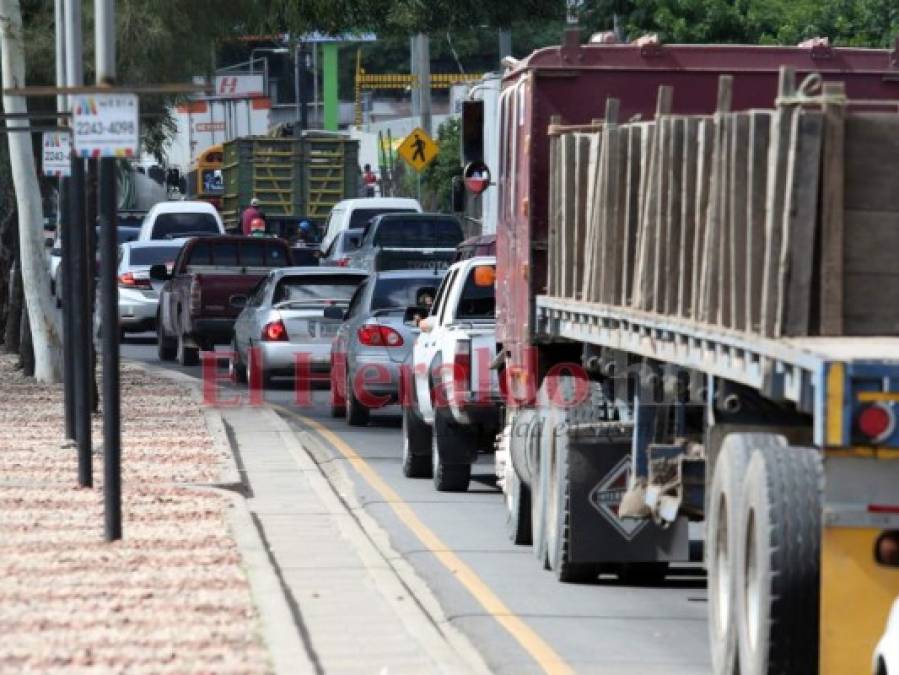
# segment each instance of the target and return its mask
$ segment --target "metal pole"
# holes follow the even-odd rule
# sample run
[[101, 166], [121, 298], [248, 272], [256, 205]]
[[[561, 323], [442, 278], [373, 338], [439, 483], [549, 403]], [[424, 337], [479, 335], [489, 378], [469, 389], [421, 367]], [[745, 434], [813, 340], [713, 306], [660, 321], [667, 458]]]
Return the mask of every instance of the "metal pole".
[[300, 45], [298, 42], [294, 48], [294, 61], [295, 107], [295, 119], [297, 124], [299, 124], [302, 117], [300, 90], [301, 84], [301, 77], [300, 66], [301, 50]]
[[[103, 383], [104, 513], [105, 537], [107, 541], [122, 539], [121, 504], [121, 438], [120, 415], [120, 371], [117, 261], [116, 160], [110, 157], [100, 159], [100, 172], [98, 185], [101, 228], [100, 254], [101, 266], [102, 343]], [[116, 75], [115, 60], [115, 43], [114, 0], [94, 0], [96, 33], [96, 70], [97, 84], [114, 84]]]
[[[76, 437], [74, 415], [74, 357], [72, 329], [72, 304], [68, 299], [68, 289], [71, 285], [70, 221], [68, 215], [69, 178], [61, 178], [59, 182], [57, 226], [61, 242], [61, 276], [58, 280], [60, 287], [56, 289], [57, 296], [62, 298], [63, 326], [63, 357], [65, 438], [74, 441]], [[65, 15], [63, 0], [55, 0], [56, 85], [66, 86]], [[56, 101], [56, 112], [67, 112], [67, 98], [63, 95], [58, 95]], [[61, 125], [61, 117], [56, 122]]]
[[416, 57], [416, 69], [418, 77], [418, 86], [420, 121], [421, 128], [431, 135], [431, 87], [430, 68], [429, 39], [426, 34], [421, 33], [416, 36], [417, 47], [415, 51]]
[[[81, 487], [92, 487], [91, 390], [90, 365], [90, 321], [86, 292], [88, 267], [85, 257], [86, 249], [84, 199], [84, 162], [73, 154], [72, 163], [72, 174], [69, 185], [70, 277], [65, 287], [66, 301], [70, 305], [73, 358], [74, 406], [74, 423], [76, 440], [78, 448], [78, 480]], [[83, 82], [82, 0], [65, 0], [64, 8], [65, 14], [66, 79], [68, 86], [82, 86]]]
[[313, 105], [315, 124], [315, 128], [321, 128], [321, 123], [320, 105], [319, 84], [318, 48], [318, 42], [312, 42], [312, 58], [313, 80]]
[[298, 49], [298, 71], [297, 75], [298, 89], [297, 93], [299, 102], [300, 114], [299, 119], [301, 129], [304, 131], [308, 129], [308, 93], [306, 85], [307, 73], [306, 54], [304, 46], [301, 44]]

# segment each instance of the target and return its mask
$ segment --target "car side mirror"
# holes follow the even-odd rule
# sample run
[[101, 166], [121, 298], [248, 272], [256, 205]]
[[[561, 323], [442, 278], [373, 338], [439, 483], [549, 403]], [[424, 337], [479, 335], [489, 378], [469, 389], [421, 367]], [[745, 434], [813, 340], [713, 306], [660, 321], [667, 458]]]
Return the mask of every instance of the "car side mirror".
[[171, 276], [166, 265], [164, 264], [158, 264], [150, 266], [149, 275], [150, 279], [163, 282], [169, 280]]
[[346, 318], [346, 311], [341, 307], [337, 305], [330, 305], [324, 308], [323, 313], [324, 318], [342, 321]]
[[247, 295], [236, 294], [229, 297], [229, 302], [230, 306], [237, 309], [242, 309], [246, 307], [248, 300]]
[[405, 311], [403, 320], [406, 325], [418, 327], [427, 315], [429, 310], [425, 307], [419, 306], [409, 306]]

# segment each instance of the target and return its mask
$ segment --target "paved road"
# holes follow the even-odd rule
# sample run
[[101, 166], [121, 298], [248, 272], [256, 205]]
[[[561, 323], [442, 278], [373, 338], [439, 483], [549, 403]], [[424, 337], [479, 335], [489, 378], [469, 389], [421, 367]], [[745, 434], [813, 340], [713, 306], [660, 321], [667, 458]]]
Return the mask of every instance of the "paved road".
[[[266, 401], [275, 405], [303, 438], [319, 463], [344, 464], [353, 484], [355, 497], [389, 534], [393, 548], [410, 563], [435, 594], [445, 614], [468, 636], [493, 670], [502, 673], [540, 672], [557, 659], [578, 673], [633, 674], [709, 673], [707, 636], [705, 579], [694, 566], [682, 566], [661, 587], [627, 587], [611, 577], [589, 585], [561, 585], [538, 566], [529, 547], [513, 546], [504, 535], [504, 507], [492, 475], [492, 457], [485, 456], [475, 469], [471, 490], [464, 494], [436, 493], [429, 480], [405, 480], [400, 471], [401, 440], [400, 421], [395, 409], [375, 414], [369, 427], [358, 430], [328, 416], [326, 391], [313, 392], [313, 406], [296, 407], [287, 381], [266, 392]], [[123, 344], [122, 357], [158, 364], [152, 339]], [[189, 368], [186, 372], [199, 378], [200, 368]], [[231, 395], [231, 385], [224, 385], [223, 395]]]

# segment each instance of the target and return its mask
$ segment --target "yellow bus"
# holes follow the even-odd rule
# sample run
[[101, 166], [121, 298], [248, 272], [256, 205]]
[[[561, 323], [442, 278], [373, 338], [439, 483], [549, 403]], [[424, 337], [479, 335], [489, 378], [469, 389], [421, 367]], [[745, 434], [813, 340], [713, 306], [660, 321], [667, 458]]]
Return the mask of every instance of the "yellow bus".
[[197, 157], [188, 175], [187, 184], [187, 194], [189, 198], [207, 201], [213, 204], [217, 209], [221, 209], [224, 186], [222, 169], [223, 161], [223, 148], [221, 144], [217, 144], [203, 150]]

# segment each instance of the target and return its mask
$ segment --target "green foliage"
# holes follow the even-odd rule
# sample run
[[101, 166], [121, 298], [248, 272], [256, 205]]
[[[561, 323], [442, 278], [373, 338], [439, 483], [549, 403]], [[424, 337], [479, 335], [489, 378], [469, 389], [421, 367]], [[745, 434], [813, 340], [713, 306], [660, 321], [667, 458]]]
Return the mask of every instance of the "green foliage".
[[461, 148], [461, 121], [457, 118], [450, 118], [439, 127], [436, 141], [439, 149], [439, 154], [422, 174], [422, 183], [429, 196], [431, 207], [435, 210], [446, 212], [451, 212], [452, 202], [452, 184], [454, 177], [462, 176], [462, 168], [460, 164]]

